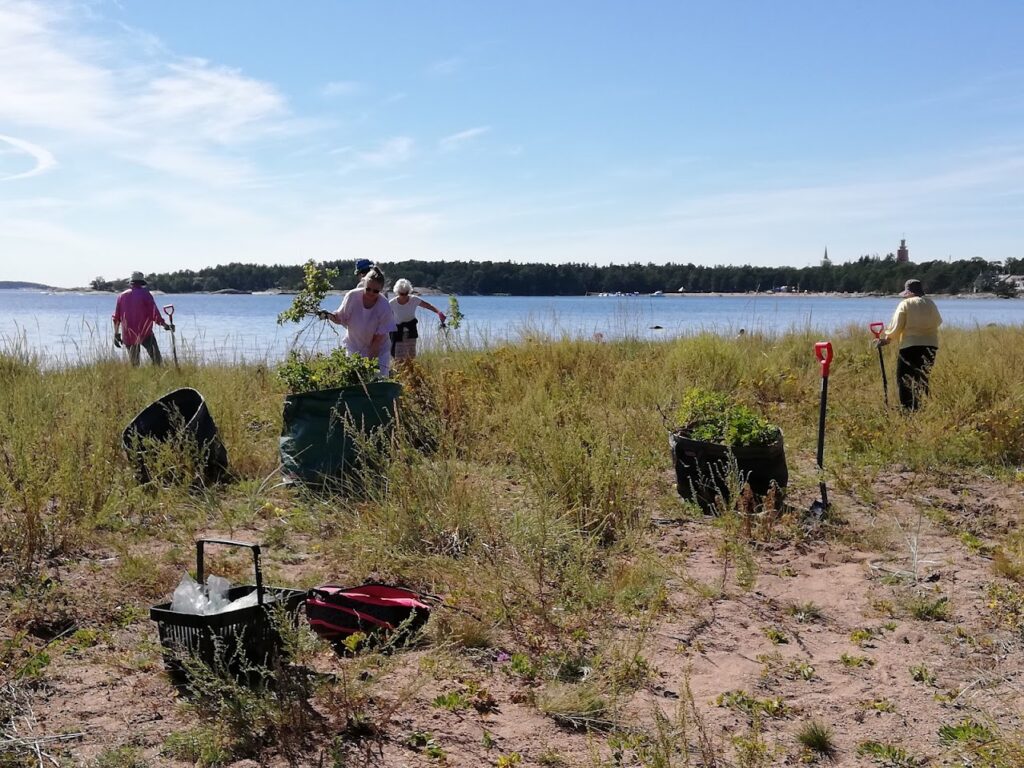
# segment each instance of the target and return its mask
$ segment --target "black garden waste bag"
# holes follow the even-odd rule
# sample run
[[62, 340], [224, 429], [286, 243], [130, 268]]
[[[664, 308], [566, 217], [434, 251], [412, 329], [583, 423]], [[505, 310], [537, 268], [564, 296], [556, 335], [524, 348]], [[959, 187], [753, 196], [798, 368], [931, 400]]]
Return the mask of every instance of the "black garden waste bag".
[[344, 479], [354, 480], [360, 464], [360, 440], [384, 430], [390, 430], [394, 421], [396, 404], [403, 387], [396, 382], [383, 381], [341, 388], [288, 395], [284, 403], [282, 434], [279, 443], [281, 461], [285, 474], [312, 484]]
[[[783, 438], [781, 431], [777, 440], [767, 445], [746, 447], [734, 447], [688, 438], [678, 432], [671, 432], [669, 438], [675, 469], [678, 493], [682, 498], [697, 502], [706, 512], [715, 509], [716, 496], [722, 495], [724, 501], [729, 501], [731, 472], [737, 471], [741, 481], [749, 484], [752, 492], [758, 496], [767, 495], [773, 483], [781, 490], [788, 485], [788, 468], [786, 462]], [[730, 467], [735, 460], [735, 470]]]
[[122, 435], [123, 446], [140, 482], [145, 483], [153, 479], [154, 463], [162, 444], [170, 443], [180, 453], [195, 451], [195, 467], [205, 483], [212, 483], [221, 480], [228, 470], [228, 456], [213, 418], [201, 393], [191, 388], [182, 388], [168, 393], [141, 411], [125, 428]]

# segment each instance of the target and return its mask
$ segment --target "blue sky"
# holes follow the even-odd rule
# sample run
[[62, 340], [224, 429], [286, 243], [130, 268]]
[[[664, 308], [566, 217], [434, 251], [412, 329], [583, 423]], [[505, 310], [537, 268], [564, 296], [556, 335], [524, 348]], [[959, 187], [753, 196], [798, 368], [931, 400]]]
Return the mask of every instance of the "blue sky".
[[444, 259], [608, 263], [633, 262], [817, 264], [825, 247], [836, 262], [893, 250], [906, 236], [913, 259], [1024, 257], [1024, 4], [1017, 2], [516, 2], [279, 2], [218, 0], [46, 2], [0, 0], [0, 278], [82, 286], [93, 277], [200, 267], [230, 261], [297, 264], [309, 258]]

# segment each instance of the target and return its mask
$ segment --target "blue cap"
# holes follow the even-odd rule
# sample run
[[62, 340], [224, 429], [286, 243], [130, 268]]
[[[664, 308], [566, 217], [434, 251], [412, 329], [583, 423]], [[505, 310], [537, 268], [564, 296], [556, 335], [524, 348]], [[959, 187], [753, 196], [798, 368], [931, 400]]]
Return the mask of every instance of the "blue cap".
[[356, 261], [355, 266], [355, 272], [357, 275], [368, 271], [373, 268], [374, 264], [371, 260], [363, 258]]

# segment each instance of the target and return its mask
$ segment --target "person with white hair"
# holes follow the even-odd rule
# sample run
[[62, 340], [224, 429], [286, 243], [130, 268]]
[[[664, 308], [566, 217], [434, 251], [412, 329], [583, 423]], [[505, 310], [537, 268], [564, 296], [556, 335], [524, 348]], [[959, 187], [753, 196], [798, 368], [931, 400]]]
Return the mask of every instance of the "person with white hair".
[[396, 360], [408, 360], [416, 357], [416, 341], [418, 337], [416, 310], [421, 307], [437, 314], [443, 326], [446, 320], [446, 314], [418, 296], [412, 294], [413, 286], [409, 280], [403, 278], [396, 281], [393, 289], [396, 295], [389, 301], [395, 317], [397, 329], [391, 333], [392, 347], [392, 358]]

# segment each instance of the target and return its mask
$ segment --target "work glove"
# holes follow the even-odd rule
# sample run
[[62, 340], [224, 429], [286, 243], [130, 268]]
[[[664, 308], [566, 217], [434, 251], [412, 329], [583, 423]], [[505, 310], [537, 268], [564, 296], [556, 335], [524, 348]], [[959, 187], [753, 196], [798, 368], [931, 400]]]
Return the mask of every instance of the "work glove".
[[330, 312], [323, 310], [318, 310], [316, 313], [316, 317], [321, 320], [327, 320], [330, 316]]
[[175, 330], [175, 326], [173, 323], [169, 323], [164, 325], [165, 330], [166, 330], [173, 333]]
[[119, 331], [114, 333], [113, 343], [115, 348], [121, 348], [123, 343], [122, 342], [122, 338]]
[[446, 323], [446, 317], [445, 313], [441, 312], [438, 312], [441, 325], [445, 325]]
[[885, 346], [890, 343], [890, 339], [886, 338], [881, 338], [874, 340], [873, 345], [876, 348], [880, 348]]

